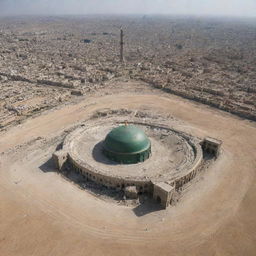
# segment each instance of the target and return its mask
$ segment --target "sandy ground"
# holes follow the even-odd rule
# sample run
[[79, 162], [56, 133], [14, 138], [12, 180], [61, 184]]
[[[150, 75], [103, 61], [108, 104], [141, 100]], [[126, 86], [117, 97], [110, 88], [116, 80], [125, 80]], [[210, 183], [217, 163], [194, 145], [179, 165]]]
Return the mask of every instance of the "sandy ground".
[[[131, 93], [92, 97], [77, 104], [65, 106], [29, 120], [0, 135], [0, 255], [50, 255], [54, 256], [63, 255], [219, 255], [256, 255], [256, 222], [255, 218], [256, 200], [255, 170], [256, 166], [256, 127], [254, 123], [239, 119], [225, 113], [172, 96], [163, 94]], [[39, 167], [48, 160], [57, 143], [53, 142], [47, 148], [45, 140], [49, 140], [77, 122], [84, 119], [94, 111], [103, 108], [118, 108], [145, 108], [171, 115], [185, 123], [180, 128], [196, 136], [210, 135], [223, 140], [223, 154], [209, 169], [198, 182], [191, 187], [190, 192], [185, 194], [177, 205], [166, 210], [148, 212], [142, 208], [135, 209], [106, 202], [80, 189], [54, 172], [43, 172]]]

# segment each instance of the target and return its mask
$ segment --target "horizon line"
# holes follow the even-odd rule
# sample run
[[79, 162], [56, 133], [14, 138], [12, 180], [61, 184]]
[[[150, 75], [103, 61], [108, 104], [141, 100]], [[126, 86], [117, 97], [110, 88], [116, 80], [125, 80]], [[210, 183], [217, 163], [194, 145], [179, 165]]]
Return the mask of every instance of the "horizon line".
[[179, 13], [181, 14], [167, 13], [88, 13], [84, 14], [74, 13], [64, 13], [60, 14], [56, 13], [40, 13], [28, 14], [30, 13], [24, 14], [1, 14], [0, 12], [0, 17], [33, 17], [37, 16], [46, 17], [77, 16], [129, 16], [155, 16], [176, 17], [199, 17], [220, 18], [234, 18], [251, 19], [255, 19], [256, 15], [254, 16], [249, 15], [247, 16], [241, 15], [221, 14], [203, 14], [205, 13], [199, 14], [185, 14]]

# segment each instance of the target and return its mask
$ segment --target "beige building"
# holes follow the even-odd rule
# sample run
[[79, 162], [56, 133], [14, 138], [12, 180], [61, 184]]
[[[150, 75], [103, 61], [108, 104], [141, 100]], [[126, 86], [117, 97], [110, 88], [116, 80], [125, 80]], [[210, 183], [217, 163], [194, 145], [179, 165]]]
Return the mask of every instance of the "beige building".
[[212, 154], [216, 157], [218, 156], [220, 152], [220, 148], [222, 143], [221, 141], [214, 138], [208, 137], [207, 137], [203, 140], [202, 145], [203, 151], [208, 152], [206, 153]]
[[167, 208], [171, 203], [172, 198], [174, 191], [175, 188], [172, 186], [164, 182], [161, 182], [153, 184], [154, 186], [153, 189], [153, 198], [158, 202], [165, 208]]

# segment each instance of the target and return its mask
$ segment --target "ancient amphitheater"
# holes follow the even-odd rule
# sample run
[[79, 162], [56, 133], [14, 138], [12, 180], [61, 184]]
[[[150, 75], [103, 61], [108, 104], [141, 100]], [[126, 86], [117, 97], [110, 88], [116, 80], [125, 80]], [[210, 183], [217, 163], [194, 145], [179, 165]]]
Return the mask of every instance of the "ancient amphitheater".
[[[61, 150], [56, 151], [53, 155], [55, 162], [56, 168], [60, 170], [65, 169], [65, 163], [70, 163], [70, 170], [80, 173], [84, 179], [89, 180], [108, 188], [115, 188], [119, 191], [134, 190], [135, 195], [131, 196], [135, 199], [141, 194], [146, 193], [158, 199], [165, 208], [172, 203], [172, 195], [174, 191], [179, 189], [196, 176], [199, 167], [203, 168], [203, 153], [202, 147], [205, 142], [199, 139], [178, 131], [171, 127], [165, 124], [159, 124], [157, 119], [146, 113], [134, 111], [123, 110], [110, 111], [103, 112], [107, 117], [92, 118], [92, 120], [88, 120], [72, 132], [67, 135], [65, 139]], [[140, 142], [141, 133], [142, 129], [149, 136], [151, 144], [150, 155], [144, 160], [129, 164], [116, 162], [104, 155], [104, 138], [111, 130], [115, 132], [120, 128], [123, 130], [117, 136], [124, 138], [128, 133], [132, 134], [128, 141], [120, 145], [120, 150], [126, 146], [136, 147], [135, 143]], [[210, 152], [216, 156], [221, 143], [217, 141], [217, 148]], [[143, 122], [141, 122], [141, 114], [145, 117]], [[115, 137], [113, 143], [117, 143], [118, 138]], [[210, 139], [206, 139], [207, 143], [211, 144]], [[134, 137], [138, 141], [133, 141]]]

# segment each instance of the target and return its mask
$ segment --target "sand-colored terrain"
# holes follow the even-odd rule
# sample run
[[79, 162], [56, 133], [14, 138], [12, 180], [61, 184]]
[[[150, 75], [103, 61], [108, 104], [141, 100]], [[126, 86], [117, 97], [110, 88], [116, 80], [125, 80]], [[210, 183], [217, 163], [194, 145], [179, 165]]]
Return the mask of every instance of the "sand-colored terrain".
[[[131, 90], [114, 94], [85, 98], [76, 104], [62, 106], [30, 119], [0, 134], [0, 255], [14, 256], [33, 255], [39, 256], [48, 255], [56, 256], [63, 255], [173, 255], [256, 255], [256, 223], [255, 219], [256, 201], [255, 171], [256, 167], [256, 128], [255, 123], [243, 120], [223, 112], [188, 101], [172, 95], [144, 90], [137, 93]], [[94, 111], [106, 108], [146, 109], [171, 115], [180, 121], [180, 129], [193, 135], [201, 137], [208, 135], [223, 140], [223, 152], [216, 162], [198, 179], [194, 182], [176, 205], [165, 210], [154, 211], [117, 205], [103, 200], [79, 188], [56, 173], [44, 171], [43, 165], [51, 156], [59, 141], [59, 136], [66, 130], [89, 117]]]

